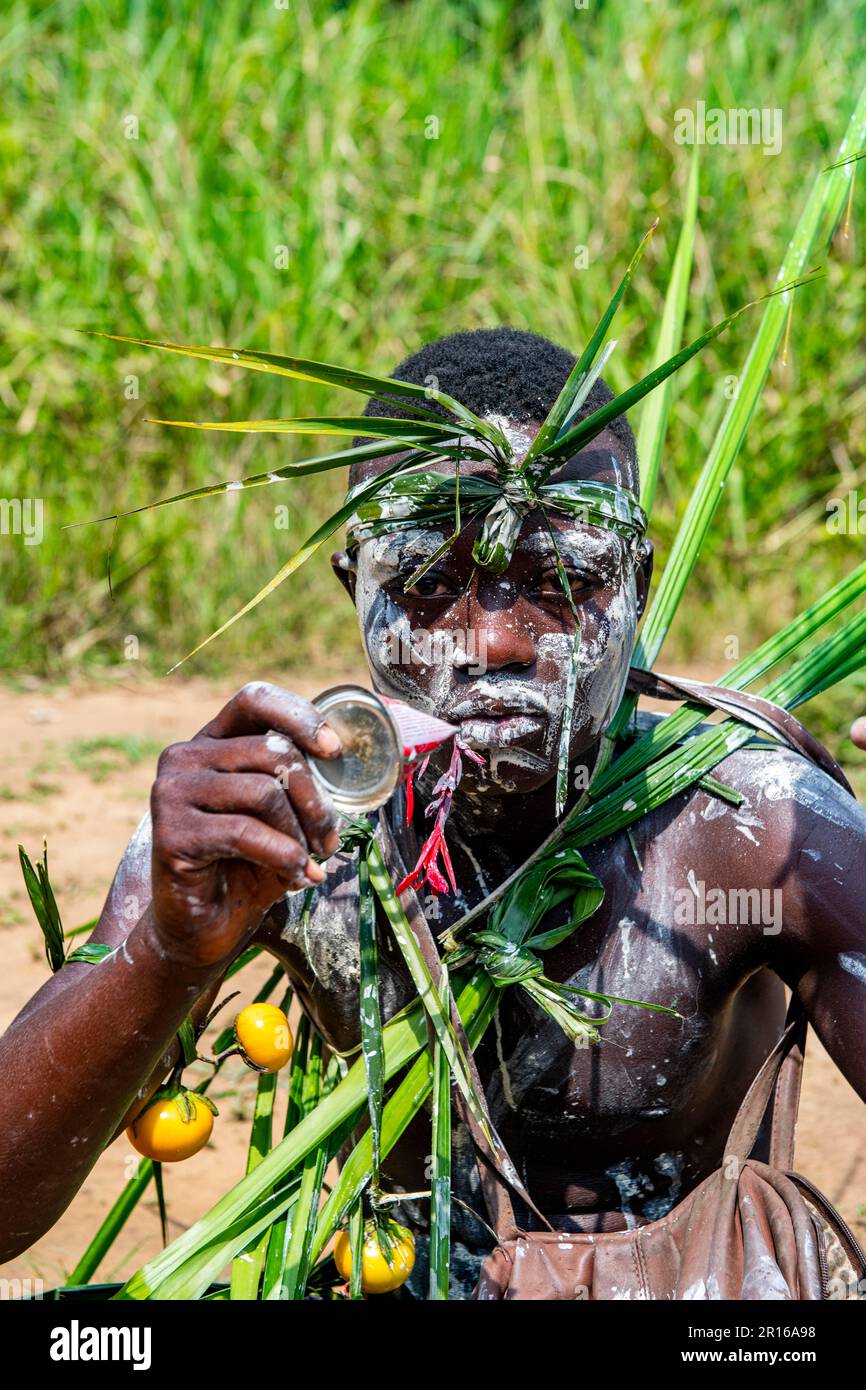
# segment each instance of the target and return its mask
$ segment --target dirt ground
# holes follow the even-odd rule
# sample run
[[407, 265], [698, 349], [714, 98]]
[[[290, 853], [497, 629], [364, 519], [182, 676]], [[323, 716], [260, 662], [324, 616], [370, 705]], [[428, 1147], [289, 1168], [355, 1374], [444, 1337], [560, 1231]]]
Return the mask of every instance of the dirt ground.
[[[135, 679], [126, 674], [94, 685], [0, 691], [0, 734], [4, 755], [0, 776], [0, 937], [4, 967], [0, 979], [0, 1031], [49, 975], [41, 941], [20, 876], [16, 848], [21, 842], [35, 860], [47, 837], [52, 880], [67, 930], [97, 915], [126, 842], [145, 809], [158, 751], [163, 745], [194, 733], [231, 693], [232, 683]], [[809, 1039], [796, 1157], [797, 1167], [821, 1187], [862, 1239], [866, 1239], [866, 1110], [813, 1036]], [[240, 1063], [228, 1063], [212, 1093], [221, 1110], [211, 1143], [194, 1161], [166, 1169], [166, 1191], [173, 1236], [203, 1214], [243, 1173], [255, 1079]], [[48, 1288], [65, 1281], [130, 1173], [135, 1156], [124, 1137], [106, 1151], [62, 1220], [24, 1256], [0, 1268], [0, 1277], [40, 1277]], [[136, 1209], [97, 1276], [104, 1280], [124, 1278], [160, 1248], [159, 1224], [154, 1200], [145, 1200]], [[271, 970], [269, 962], [260, 958], [238, 978], [242, 1003], [252, 997]], [[295, 680], [292, 687], [310, 696], [328, 682]], [[364, 680], [360, 671], [344, 678]]]

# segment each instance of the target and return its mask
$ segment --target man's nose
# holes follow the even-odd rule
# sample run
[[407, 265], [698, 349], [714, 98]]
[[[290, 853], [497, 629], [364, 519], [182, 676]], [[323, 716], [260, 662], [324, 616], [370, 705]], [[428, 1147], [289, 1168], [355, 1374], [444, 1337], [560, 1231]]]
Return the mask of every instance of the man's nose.
[[523, 669], [534, 665], [537, 655], [535, 638], [525, 622], [521, 620], [515, 608], [514, 595], [492, 595], [483, 591], [470, 595], [467, 623], [467, 652], [471, 644], [473, 665], [491, 671], [499, 671], [511, 667]]

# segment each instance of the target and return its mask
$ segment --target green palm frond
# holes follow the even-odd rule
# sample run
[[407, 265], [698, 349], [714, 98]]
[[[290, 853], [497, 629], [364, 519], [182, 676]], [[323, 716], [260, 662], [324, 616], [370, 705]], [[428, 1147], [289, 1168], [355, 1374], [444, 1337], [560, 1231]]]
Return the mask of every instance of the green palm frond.
[[128, 344], [152, 348], [169, 353], [316, 383], [339, 387], [380, 400], [399, 398], [403, 405], [420, 417], [436, 421], [439, 417], [420, 402], [435, 402], [470, 432], [476, 433], [499, 449], [506, 448], [506, 439], [499, 428], [476, 415], [452, 397], [432, 386], [421, 386], [389, 377], [385, 378], [323, 362], [252, 350], [178, 344], [121, 335], [90, 331], [90, 335]]

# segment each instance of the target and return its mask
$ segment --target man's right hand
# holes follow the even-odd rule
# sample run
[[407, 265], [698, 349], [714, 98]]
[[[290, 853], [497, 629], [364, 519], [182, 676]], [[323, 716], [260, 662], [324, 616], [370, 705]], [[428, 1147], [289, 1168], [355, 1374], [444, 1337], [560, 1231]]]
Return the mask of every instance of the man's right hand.
[[326, 874], [310, 855], [329, 856], [339, 844], [333, 807], [314, 781], [302, 753], [324, 758], [339, 756], [341, 742], [313, 704], [272, 684], [253, 682], [243, 687], [191, 741], [169, 746], [161, 755], [151, 798], [153, 829], [152, 868], [152, 908], [154, 927], [163, 950], [180, 964], [205, 968], [228, 962], [274, 902], [286, 892], [317, 885]]

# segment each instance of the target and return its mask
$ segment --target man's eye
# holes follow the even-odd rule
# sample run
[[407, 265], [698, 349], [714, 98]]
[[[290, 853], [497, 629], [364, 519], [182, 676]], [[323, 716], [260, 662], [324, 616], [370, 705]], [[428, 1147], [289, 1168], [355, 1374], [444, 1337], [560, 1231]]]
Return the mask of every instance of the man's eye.
[[452, 581], [434, 573], [429, 573], [420, 577], [416, 582], [408, 588], [404, 587], [411, 574], [402, 577], [398, 583], [398, 587], [401, 592], [410, 597], [423, 598], [445, 597], [451, 595], [455, 592], [455, 587]]
[[[565, 601], [562, 579], [558, 571], [553, 569], [540, 576], [533, 590], [536, 596], [547, 601]], [[565, 575], [571, 590], [572, 597], [576, 599], [585, 597], [597, 587], [596, 583], [585, 576], [566, 570]]]

